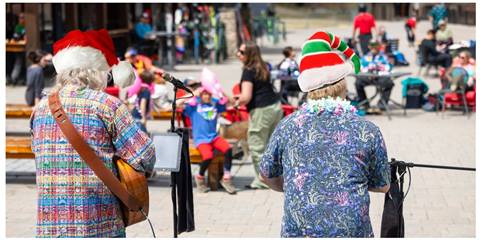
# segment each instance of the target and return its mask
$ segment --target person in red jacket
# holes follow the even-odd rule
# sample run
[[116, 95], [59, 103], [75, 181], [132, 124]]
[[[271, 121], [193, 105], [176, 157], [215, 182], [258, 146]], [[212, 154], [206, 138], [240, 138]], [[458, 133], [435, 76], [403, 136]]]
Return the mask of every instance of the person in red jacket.
[[416, 21], [416, 17], [414, 14], [413, 16], [407, 19], [405, 24], [405, 28], [407, 33], [407, 38], [409, 43], [409, 47], [414, 47], [415, 37]]
[[354, 27], [352, 37], [352, 39], [355, 43], [356, 39], [357, 31], [358, 28], [359, 35], [358, 35], [362, 53], [362, 56], [367, 54], [369, 50], [368, 45], [373, 37], [372, 31], [373, 32], [377, 33], [376, 25], [374, 16], [367, 12], [367, 8], [364, 4], [359, 7], [359, 13], [354, 19]]

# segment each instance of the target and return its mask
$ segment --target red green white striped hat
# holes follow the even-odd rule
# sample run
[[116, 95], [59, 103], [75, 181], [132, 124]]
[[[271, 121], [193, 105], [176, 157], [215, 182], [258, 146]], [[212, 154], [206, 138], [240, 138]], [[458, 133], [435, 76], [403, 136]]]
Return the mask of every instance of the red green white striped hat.
[[[342, 79], [350, 73], [358, 73], [360, 70], [360, 59], [346, 43], [339, 38], [339, 37], [328, 32], [320, 31], [313, 34], [302, 46], [302, 52], [300, 60], [300, 74], [298, 81], [300, 88], [304, 93], [330, 85]], [[340, 56], [338, 52], [342, 52], [346, 59], [351, 61], [346, 61]]]

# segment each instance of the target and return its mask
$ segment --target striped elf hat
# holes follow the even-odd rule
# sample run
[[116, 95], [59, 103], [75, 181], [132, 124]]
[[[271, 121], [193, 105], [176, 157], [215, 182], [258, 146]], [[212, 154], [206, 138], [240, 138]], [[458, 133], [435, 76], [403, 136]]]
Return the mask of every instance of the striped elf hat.
[[[302, 52], [300, 60], [300, 74], [298, 81], [300, 88], [303, 92], [308, 92], [334, 83], [342, 79], [347, 75], [354, 72], [357, 73], [360, 71], [360, 59], [346, 43], [337, 36], [327, 32], [320, 31], [313, 34], [302, 46]], [[347, 62], [333, 49], [343, 53], [347, 59], [351, 59], [351, 62]]]

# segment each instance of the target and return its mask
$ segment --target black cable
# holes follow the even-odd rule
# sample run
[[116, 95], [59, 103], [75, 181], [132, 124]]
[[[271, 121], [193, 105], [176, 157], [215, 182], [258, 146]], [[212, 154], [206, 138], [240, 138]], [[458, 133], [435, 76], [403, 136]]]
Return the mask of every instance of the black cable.
[[[402, 200], [401, 201], [397, 207], [397, 209], [398, 211], [401, 206], [402, 208], [405, 199], [408, 194], [411, 187], [411, 181], [412, 179], [410, 169], [409, 167], [405, 168], [408, 170], [409, 178], [409, 183], [406, 193], [402, 196]], [[404, 172], [403, 174], [399, 176], [399, 177], [394, 183], [398, 182], [401, 177], [406, 173]]]
[[409, 184], [407, 190], [407, 191], [403, 197], [403, 199], [405, 199], [409, 192], [411, 186], [411, 182], [412, 178], [411, 175], [410, 168], [407, 168], [409, 175]]
[[153, 226], [150, 220], [147, 215], [146, 215], [142, 209], [140, 210], [141, 212], [147, 220], [150, 226], [153, 236], [153, 238], [157, 238], [156, 237]]

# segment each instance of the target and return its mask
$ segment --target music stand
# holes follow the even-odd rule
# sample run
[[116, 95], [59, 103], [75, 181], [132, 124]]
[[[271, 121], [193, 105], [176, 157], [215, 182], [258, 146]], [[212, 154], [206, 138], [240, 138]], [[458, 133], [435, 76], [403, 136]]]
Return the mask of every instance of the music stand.
[[[170, 149], [172, 153], [172, 159], [168, 162], [171, 164], [166, 164], [167, 169], [172, 169], [177, 171], [171, 171], [171, 186], [172, 188], [171, 193], [173, 208], [173, 220], [174, 238], [177, 238], [179, 231], [178, 219], [180, 216], [181, 224], [180, 233], [185, 231], [188, 232], [195, 230], [194, 221], [194, 217], [192, 185], [189, 152], [189, 137], [188, 132], [183, 129], [175, 129], [176, 104], [178, 87], [174, 84], [174, 98], [172, 104], [172, 113], [170, 130], [159, 138], [163, 140], [171, 138], [165, 142], [171, 143], [174, 149]], [[177, 212], [177, 195], [179, 191], [185, 193], [185, 191], [187, 196], [181, 195], [179, 199], [180, 204], [185, 206], [185, 211]], [[193, 97], [193, 93], [192, 95], [184, 98], [188, 98]], [[175, 157], [175, 153], [177, 153], [177, 157]], [[177, 184], [179, 188], [177, 192]]]

